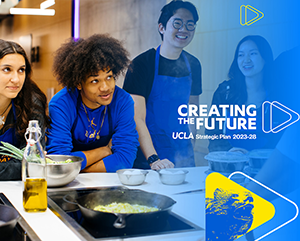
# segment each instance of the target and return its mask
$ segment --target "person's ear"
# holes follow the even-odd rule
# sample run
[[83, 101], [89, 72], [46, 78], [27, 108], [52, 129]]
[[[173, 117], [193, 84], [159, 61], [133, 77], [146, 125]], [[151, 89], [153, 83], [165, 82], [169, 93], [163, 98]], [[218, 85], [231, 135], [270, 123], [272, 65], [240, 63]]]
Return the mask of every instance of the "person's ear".
[[82, 88], [82, 86], [80, 82], [77, 87], [78, 90], [81, 90]]
[[162, 34], [164, 34], [165, 30], [165, 29], [162, 23], [159, 23], [158, 28], [159, 32]]

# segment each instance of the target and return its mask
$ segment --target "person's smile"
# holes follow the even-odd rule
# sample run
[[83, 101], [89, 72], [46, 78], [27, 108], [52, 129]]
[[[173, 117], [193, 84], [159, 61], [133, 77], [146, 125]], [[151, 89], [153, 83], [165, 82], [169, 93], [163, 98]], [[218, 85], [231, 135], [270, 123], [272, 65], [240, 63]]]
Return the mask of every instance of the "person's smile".
[[[186, 24], [189, 22], [194, 22], [193, 16], [191, 12], [186, 9], [181, 8], [176, 11], [176, 12], [169, 20], [167, 23], [166, 28], [161, 27], [161, 32], [163, 35], [163, 41], [162, 46], [166, 46], [168, 48], [179, 48], [181, 49], [185, 47], [192, 41], [195, 31], [196, 30], [188, 31], [187, 28]], [[182, 21], [182, 26], [178, 26], [178, 28], [174, 28], [174, 22], [178, 21], [178, 20]]]
[[101, 98], [106, 100], [110, 98], [113, 93], [111, 92], [107, 94], [102, 94], [98, 96], [101, 97]]
[[239, 50], [238, 57], [237, 62], [238, 60], [238, 65], [240, 70], [245, 77], [250, 77], [259, 76], [262, 74], [264, 66], [264, 61], [260, 54], [256, 45], [253, 41], [248, 40], [241, 44]]
[[253, 68], [253, 65], [248, 65], [250, 64], [246, 65], [243, 66], [244, 70], [249, 70]]
[[185, 40], [189, 38], [189, 35], [186, 33], [179, 33], [181, 32], [178, 33], [174, 36], [177, 36], [175, 37], [181, 40]]

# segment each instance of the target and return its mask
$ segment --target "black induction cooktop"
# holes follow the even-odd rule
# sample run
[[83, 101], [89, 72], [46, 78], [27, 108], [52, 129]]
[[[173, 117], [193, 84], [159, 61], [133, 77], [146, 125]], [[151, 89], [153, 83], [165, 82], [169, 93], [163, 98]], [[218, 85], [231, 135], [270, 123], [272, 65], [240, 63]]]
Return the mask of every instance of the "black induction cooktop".
[[[0, 240], [11, 241], [39, 241], [41, 240], [35, 233], [32, 229], [22, 217], [23, 216], [21, 216], [14, 229], [12, 233], [13, 234], [5, 235], [5, 237], [0, 237]], [[9, 206], [14, 208], [13, 206], [7, 198], [3, 193], [0, 193], [0, 204]]]
[[[125, 228], [121, 229], [103, 227], [95, 225], [95, 226], [85, 221], [81, 213], [76, 204], [71, 204], [67, 202], [68, 198], [67, 197], [79, 198], [80, 196], [84, 195], [107, 188], [102, 188], [89, 188], [68, 190], [60, 191], [48, 192], [48, 206], [80, 239], [87, 240], [103, 240], [121, 239], [136, 237], [142, 237], [154, 235], [170, 234], [203, 230], [202, 228], [192, 223], [176, 214], [171, 212], [165, 225], [159, 226], [155, 225], [146, 228], [132, 229]], [[123, 187], [117, 186], [119, 187], [107, 187], [110, 189], [118, 189]]]

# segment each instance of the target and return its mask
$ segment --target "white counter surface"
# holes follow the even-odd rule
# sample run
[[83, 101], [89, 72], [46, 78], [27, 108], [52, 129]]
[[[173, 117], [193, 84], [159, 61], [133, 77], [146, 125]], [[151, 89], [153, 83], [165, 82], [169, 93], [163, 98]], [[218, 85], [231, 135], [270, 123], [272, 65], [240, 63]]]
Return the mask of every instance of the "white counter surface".
[[[146, 191], [166, 195], [178, 202], [173, 207], [172, 211], [200, 227], [204, 228], [205, 218], [205, 192], [199, 192], [184, 194], [175, 194], [180, 192], [201, 189], [205, 187], [204, 181], [206, 176], [204, 172], [209, 167], [197, 167], [193, 168], [185, 168], [189, 171], [184, 184], [171, 186], [162, 184], [159, 179], [158, 173], [154, 171], [149, 172], [144, 183], [138, 186], [125, 186], [128, 188], [140, 189]], [[0, 182], [0, 192], [4, 193], [5, 195], [35, 232], [42, 241], [64, 241], [68, 240], [76, 241], [81, 239], [70, 230], [49, 208], [43, 213], [28, 213], [24, 211], [22, 204], [22, 193], [23, 187], [21, 181]], [[117, 186], [122, 185], [116, 173], [85, 173], [78, 175], [76, 179], [67, 186], [60, 188], [48, 188], [48, 192], [76, 188], [93, 187]], [[170, 240], [174, 241], [179, 240], [192, 240], [199, 241], [203, 239], [204, 231], [193, 231], [174, 234], [150, 236], [135, 238], [128, 238], [125, 240], [162, 240], [166, 241]]]

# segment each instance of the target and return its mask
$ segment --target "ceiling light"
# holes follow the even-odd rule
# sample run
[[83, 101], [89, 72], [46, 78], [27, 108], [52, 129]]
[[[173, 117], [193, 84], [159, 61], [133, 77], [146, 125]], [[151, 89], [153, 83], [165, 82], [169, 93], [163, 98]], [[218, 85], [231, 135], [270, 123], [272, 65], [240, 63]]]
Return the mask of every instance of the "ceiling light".
[[55, 15], [55, 10], [53, 9], [43, 9], [25, 8], [10, 8], [10, 14], [28, 15], [40, 15], [51, 16]]
[[80, 4], [80, 0], [73, 0], [74, 7], [73, 8], [73, 37], [75, 41], [79, 39], [79, 33], [80, 35], [79, 31], [80, 25], [79, 18]]
[[47, 0], [43, 2], [40, 4], [40, 9], [46, 9], [54, 5], [55, 4], [55, 0]]

